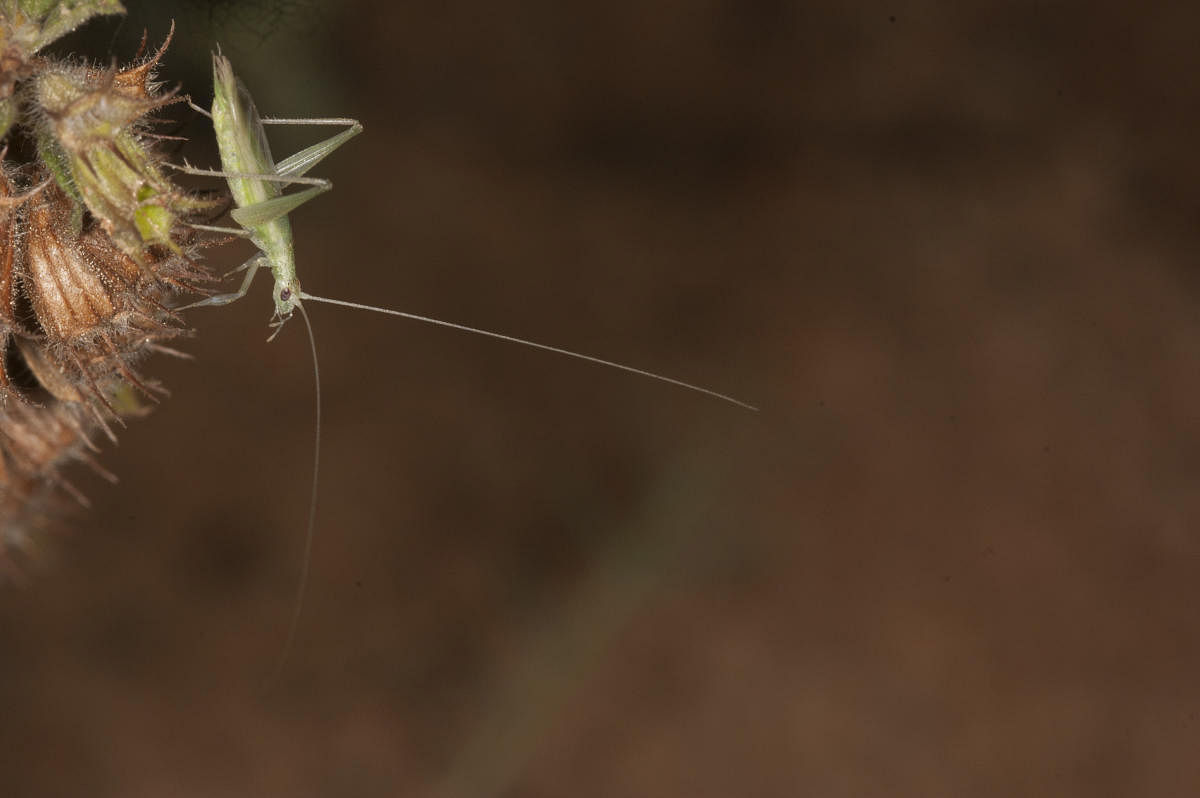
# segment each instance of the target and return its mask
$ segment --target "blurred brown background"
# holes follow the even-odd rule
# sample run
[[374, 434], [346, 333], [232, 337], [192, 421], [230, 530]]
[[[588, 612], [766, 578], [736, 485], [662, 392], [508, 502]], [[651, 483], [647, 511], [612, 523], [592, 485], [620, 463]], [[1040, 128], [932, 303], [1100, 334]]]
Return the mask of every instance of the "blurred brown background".
[[[453, 332], [329, 307], [313, 307], [326, 396], [319, 520], [307, 597], [295, 648], [278, 684], [261, 690], [282, 647], [300, 564], [312, 447], [311, 371], [299, 321], [268, 346], [269, 279], [233, 308], [192, 311], [195, 362], [147, 365], [175, 394], [102, 457], [120, 486], [75, 473], [96, 506], [52, 542], [31, 586], [0, 593], [0, 792], [7, 796], [617, 796], [1186, 795], [1200, 791], [1200, 631], [1200, 279], [1197, 14], [1081, 3], [791, 3], [770, 0], [628, 3], [387, 2], [134, 5], [124, 27], [105, 22], [71, 42], [83, 52], [129, 57], [144, 24], [157, 42], [173, 16], [181, 26], [162, 75], [208, 103], [207, 53], [218, 39], [267, 114], [358, 116], [367, 130], [315, 171], [337, 187], [294, 215], [301, 275], [310, 292], [384, 304], [598, 354], [737, 394], [764, 406], [758, 417], [652, 382]], [[271, 131], [278, 158], [314, 140], [312, 131]], [[213, 164], [196, 119], [181, 158]], [[212, 255], [226, 269], [251, 254], [238, 243]]]

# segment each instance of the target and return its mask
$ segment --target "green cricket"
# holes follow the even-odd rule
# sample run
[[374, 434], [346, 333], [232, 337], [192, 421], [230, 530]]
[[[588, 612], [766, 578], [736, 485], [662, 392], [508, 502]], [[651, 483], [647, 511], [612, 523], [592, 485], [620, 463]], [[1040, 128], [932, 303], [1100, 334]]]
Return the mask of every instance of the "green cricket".
[[[302, 299], [402, 317], [514, 343], [621, 370], [704, 394], [753, 412], [757, 408], [739, 399], [690, 383], [604, 359], [516, 337], [402, 311], [313, 295], [303, 291], [297, 275], [293, 237], [288, 214], [333, 187], [328, 179], [305, 177], [308, 171], [364, 129], [359, 121], [348, 118], [261, 118], [248, 91], [234, 73], [230, 61], [218, 52], [213, 57], [214, 97], [210, 112], [188, 101], [192, 108], [212, 120], [221, 162], [221, 170], [200, 169], [186, 164], [174, 167], [189, 174], [226, 179], [235, 207], [229, 215], [240, 227], [232, 228], [196, 224], [195, 229], [234, 235], [249, 239], [259, 251], [234, 271], [246, 271], [240, 287], [234, 292], [211, 296], [182, 308], [228, 305], [246, 295], [259, 268], [266, 267], [274, 278], [273, 296], [274, 310], [270, 324], [275, 330], [267, 340], [272, 340], [297, 309], [305, 322], [312, 353], [316, 386], [316, 417], [313, 476], [300, 586], [284, 650], [274, 675], [280, 672], [296, 633], [309, 567], [316, 515], [320, 449], [321, 394], [316, 342]], [[272, 157], [265, 131], [265, 125], [339, 126], [345, 129], [276, 163]], [[286, 186], [305, 186], [299, 191], [284, 193]]]
[[[329, 180], [304, 177], [305, 173], [363, 129], [358, 120], [339, 118], [290, 119], [261, 118], [247, 90], [234, 74], [228, 59], [216, 53], [214, 57], [214, 97], [211, 114], [196, 106], [191, 106], [212, 119], [222, 165], [221, 171], [198, 169], [184, 165], [183, 172], [225, 178], [235, 205], [230, 215], [241, 228], [225, 228], [197, 225], [199, 229], [229, 233], [249, 238], [260, 251], [238, 269], [247, 271], [242, 283], [236, 292], [212, 296], [187, 307], [229, 304], [247, 294], [258, 268], [267, 265], [275, 280], [273, 295], [275, 309], [273, 324], [279, 328], [300, 305], [301, 291], [296, 271], [294, 248], [288, 213], [333, 187]], [[264, 127], [269, 124], [341, 126], [347, 129], [276, 163], [272, 158]], [[283, 194], [284, 186], [301, 184], [309, 187], [295, 193]]]
[[[230, 215], [240, 228], [193, 225], [198, 229], [231, 234], [248, 238], [260, 251], [235, 271], [247, 271], [242, 283], [236, 292], [213, 296], [184, 307], [226, 305], [246, 295], [258, 269], [266, 265], [274, 277], [272, 326], [278, 331], [297, 308], [303, 313], [302, 299], [403, 317], [544, 350], [632, 373], [702, 393], [754, 412], [757, 408], [745, 402], [707, 388], [612, 361], [495, 332], [405, 312], [309, 294], [302, 291], [296, 270], [293, 237], [287, 214], [333, 187], [327, 179], [304, 177], [308, 171], [364, 129], [360, 122], [347, 118], [260, 118], [249, 92], [235, 75], [228, 59], [218, 53], [214, 55], [214, 98], [211, 113], [193, 104], [192, 108], [213, 119], [222, 170], [197, 169], [186, 164], [178, 168], [190, 174], [226, 178], [235, 206]], [[272, 159], [264, 125], [293, 125], [341, 126], [347, 129], [276, 163]], [[299, 184], [308, 188], [284, 195], [284, 187]]]

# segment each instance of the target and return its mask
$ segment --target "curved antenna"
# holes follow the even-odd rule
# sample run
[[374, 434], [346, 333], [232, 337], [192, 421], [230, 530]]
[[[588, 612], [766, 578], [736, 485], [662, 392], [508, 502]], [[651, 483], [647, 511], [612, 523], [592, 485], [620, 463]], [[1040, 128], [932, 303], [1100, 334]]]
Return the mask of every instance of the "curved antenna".
[[652, 372], [577, 352], [499, 333], [424, 316], [390, 309], [312, 295], [301, 292], [302, 299], [391, 315], [453, 329], [522, 345], [628, 372], [703, 394], [753, 412], [759, 412], [759, 408], [736, 398], [710, 389]]
[[295, 641], [309, 579], [312, 550], [315, 532], [319, 478], [321, 434], [321, 386], [317, 351], [313, 329], [303, 305], [297, 304], [307, 330], [313, 362], [315, 390], [315, 430], [312, 480], [307, 527], [303, 552], [301, 572], [284, 646], [276, 665], [264, 686], [268, 689], [277, 682], [289, 657]]

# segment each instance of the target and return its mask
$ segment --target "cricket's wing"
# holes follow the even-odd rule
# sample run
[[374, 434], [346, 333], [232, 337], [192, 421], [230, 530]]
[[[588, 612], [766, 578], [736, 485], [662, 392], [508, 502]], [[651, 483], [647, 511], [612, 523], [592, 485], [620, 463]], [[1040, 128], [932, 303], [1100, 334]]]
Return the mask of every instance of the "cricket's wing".
[[[275, 174], [275, 167], [263, 125], [250, 94], [242, 83], [234, 74], [229, 60], [218, 53], [213, 55], [214, 73], [214, 97], [212, 115], [224, 172], [240, 174]], [[280, 192], [276, 185], [263, 184], [262, 188], [272, 197]]]

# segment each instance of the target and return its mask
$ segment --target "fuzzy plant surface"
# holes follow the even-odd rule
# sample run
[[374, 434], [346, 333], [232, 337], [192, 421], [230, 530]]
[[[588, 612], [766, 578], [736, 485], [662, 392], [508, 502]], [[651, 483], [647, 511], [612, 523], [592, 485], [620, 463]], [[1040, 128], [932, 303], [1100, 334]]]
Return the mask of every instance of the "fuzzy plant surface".
[[95, 458], [98, 438], [113, 438], [125, 419], [143, 414], [163, 389], [139, 371], [142, 360], [156, 352], [174, 353], [165, 343], [190, 331], [173, 308], [180, 293], [209, 293], [212, 277], [198, 261], [202, 244], [189, 224], [219, 215], [226, 204], [221, 198], [189, 192], [173, 182], [163, 149], [170, 137], [155, 133], [163, 109], [183, 99], [155, 82], [155, 70], [171, 37], [153, 53], [139, 52], [128, 66], [101, 66], [45, 54], [45, 47], [97, 15], [124, 13], [118, 0], [0, 0], [0, 350], [0, 575], [19, 571], [43, 529], [56, 521], [74, 500], [86, 506], [86, 500], [63, 475], [64, 467], [81, 460], [105, 475]]

